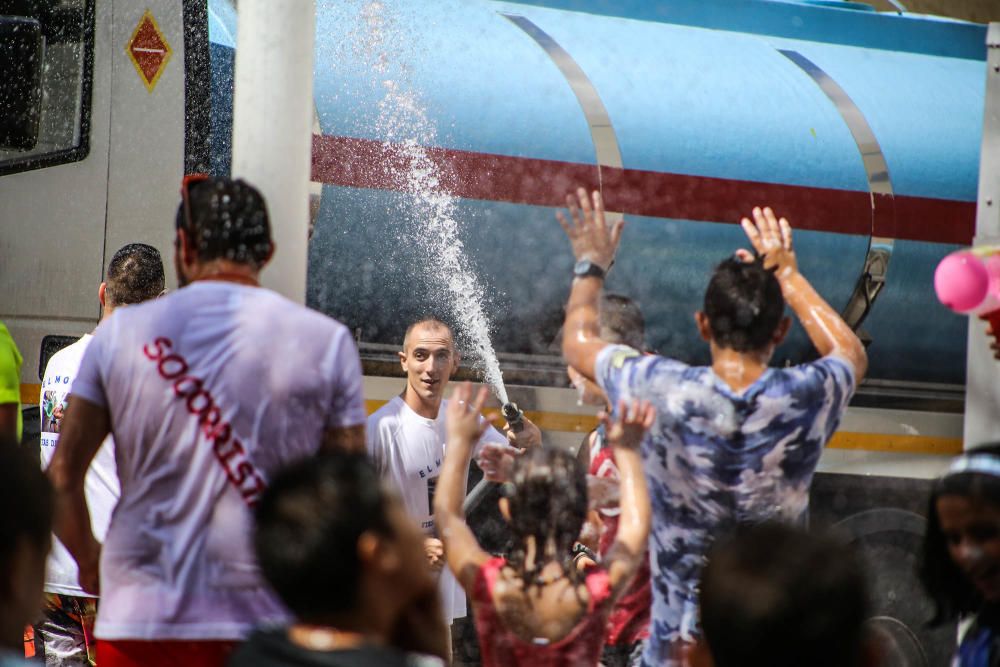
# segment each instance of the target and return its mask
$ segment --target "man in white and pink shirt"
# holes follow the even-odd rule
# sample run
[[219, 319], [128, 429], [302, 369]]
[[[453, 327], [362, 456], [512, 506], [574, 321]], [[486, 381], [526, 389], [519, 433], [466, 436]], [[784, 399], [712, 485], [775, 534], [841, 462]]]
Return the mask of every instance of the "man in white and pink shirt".
[[[234, 645], [257, 624], [288, 621], [286, 610], [263, 582], [251, 546], [252, 510], [270, 478], [279, 468], [328, 448], [363, 451], [365, 418], [360, 363], [352, 338], [344, 325], [260, 287], [257, 276], [273, 253], [267, 209], [260, 193], [242, 180], [187, 177], [177, 215], [175, 264], [181, 288], [161, 300], [122, 309], [97, 328], [74, 383], [58, 446], [49, 469], [61, 510], [55, 530], [78, 564], [83, 590], [102, 595], [95, 631], [101, 667], [173, 665], [224, 665]], [[108, 432], [114, 435], [121, 496], [102, 546], [92, 534], [82, 482], [88, 466]]]

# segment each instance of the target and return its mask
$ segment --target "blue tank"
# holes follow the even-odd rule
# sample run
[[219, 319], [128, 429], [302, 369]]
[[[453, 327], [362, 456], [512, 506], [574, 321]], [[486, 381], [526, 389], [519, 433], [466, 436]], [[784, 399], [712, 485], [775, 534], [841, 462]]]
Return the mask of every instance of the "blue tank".
[[[845, 310], [870, 340], [870, 378], [898, 381], [963, 383], [967, 321], [937, 304], [932, 286], [933, 269], [943, 256], [972, 240], [985, 81], [985, 26], [922, 16], [879, 13], [859, 3], [696, 0], [539, 0], [516, 2], [473, 0], [318, 1], [315, 82], [318, 133], [314, 140], [314, 179], [324, 184], [310, 250], [308, 303], [359, 330], [363, 343], [398, 344], [409, 317], [440, 309], [441, 295], [427, 278], [436, 262], [413, 250], [422, 229], [401, 174], [414, 146], [436, 167], [443, 188], [457, 197], [455, 212], [469, 265], [486, 286], [497, 351], [551, 359], [570, 283], [572, 255], [552, 212], [572, 186], [601, 187], [609, 209], [624, 213], [629, 223], [607, 288], [637, 298], [644, 308], [651, 348], [691, 363], [706, 363], [709, 355], [692, 322], [713, 266], [746, 243], [737, 221], [755, 205], [771, 205], [794, 224], [800, 268], [834, 307]], [[209, 2], [213, 76], [213, 141], [216, 171], [228, 171], [235, 13], [225, 0]], [[798, 326], [775, 362], [799, 362], [815, 354]]]

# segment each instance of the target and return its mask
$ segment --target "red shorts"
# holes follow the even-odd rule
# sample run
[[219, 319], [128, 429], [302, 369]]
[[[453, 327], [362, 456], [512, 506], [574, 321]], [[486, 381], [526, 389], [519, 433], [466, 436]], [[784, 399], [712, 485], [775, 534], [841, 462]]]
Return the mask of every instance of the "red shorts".
[[97, 664], [103, 667], [173, 667], [181, 664], [187, 667], [225, 667], [238, 642], [232, 641], [215, 641], [211, 640], [197, 641], [166, 640], [160, 641], [122, 640], [98, 640], [97, 645]]

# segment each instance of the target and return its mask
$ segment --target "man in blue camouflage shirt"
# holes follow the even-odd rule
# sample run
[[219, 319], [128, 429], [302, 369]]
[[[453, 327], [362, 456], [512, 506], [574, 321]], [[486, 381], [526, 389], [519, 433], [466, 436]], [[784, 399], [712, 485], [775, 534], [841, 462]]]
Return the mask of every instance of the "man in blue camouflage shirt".
[[[706, 551], [715, 538], [741, 523], [775, 520], [798, 521], [807, 510], [809, 487], [822, 450], [836, 429], [868, 362], [864, 348], [856, 335], [798, 271], [788, 220], [777, 218], [769, 208], [753, 210], [753, 218], [740, 221], [757, 254], [742, 249], [716, 267], [705, 294], [704, 310], [694, 315], [700, 334], [711, 348], [712, 366], [695, 367], [600, 340], [597, 309], [605, 272], [614, 258], [624, 223], [606, 224], [600, 194], [582, 191], [566, 199], [572, 220], [558, 214], [578, 259], [566, 317], [563, 351], [569, 365], [600, 385], [612, 405], [638, 397], [653, 402], [659, 415], [642, 446], [655, 519], [649, 543], [653, 584], [652, 635], [643, 660], [646, 665], [679, 665], [684, 645], [697, 637], [697, 584]], [[789, 331], [790, 320], [783, 314], [787, 302], [822, 357], [818, 361], [783, 369], [767, 367], [774, 350]]]

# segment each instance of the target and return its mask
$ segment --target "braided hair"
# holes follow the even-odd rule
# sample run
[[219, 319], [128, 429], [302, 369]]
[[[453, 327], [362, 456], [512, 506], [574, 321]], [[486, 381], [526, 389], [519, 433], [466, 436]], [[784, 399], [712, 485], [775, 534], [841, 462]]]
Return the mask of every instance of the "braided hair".
[[177, 210], [177, 227], [184, 229], [191, 238], [200, 260], [223, 259], [260, 268], [270, 256], [273, 246], [267, 208], [264, 198], [256, 188], [242, 179], [232, 179], [221, 177], [212, 177], [190, 185], [189, 194], [190, 219], [186, 219], [183, 201]]
[[[541, 571], [548, 562], [557, 560], [562, 567], [564, 575], [574, 583], [579, 583], [580, 575], [573, 565], [571, 550], [581, 531], [587, 513], [587, 488], [585, 471], [575, 457], [563, 449], [540, 447], [531, 450], [516, 460], [507, 494], [510, 511], [510, 526], [513, 538], [513, 548], [508, 562], [519, 576], [525, 588], [538, 584]], [[529, 568], [527, 562], [527, 550], [529, 538], [533, 538], [536, 548], [534, 561]]]

